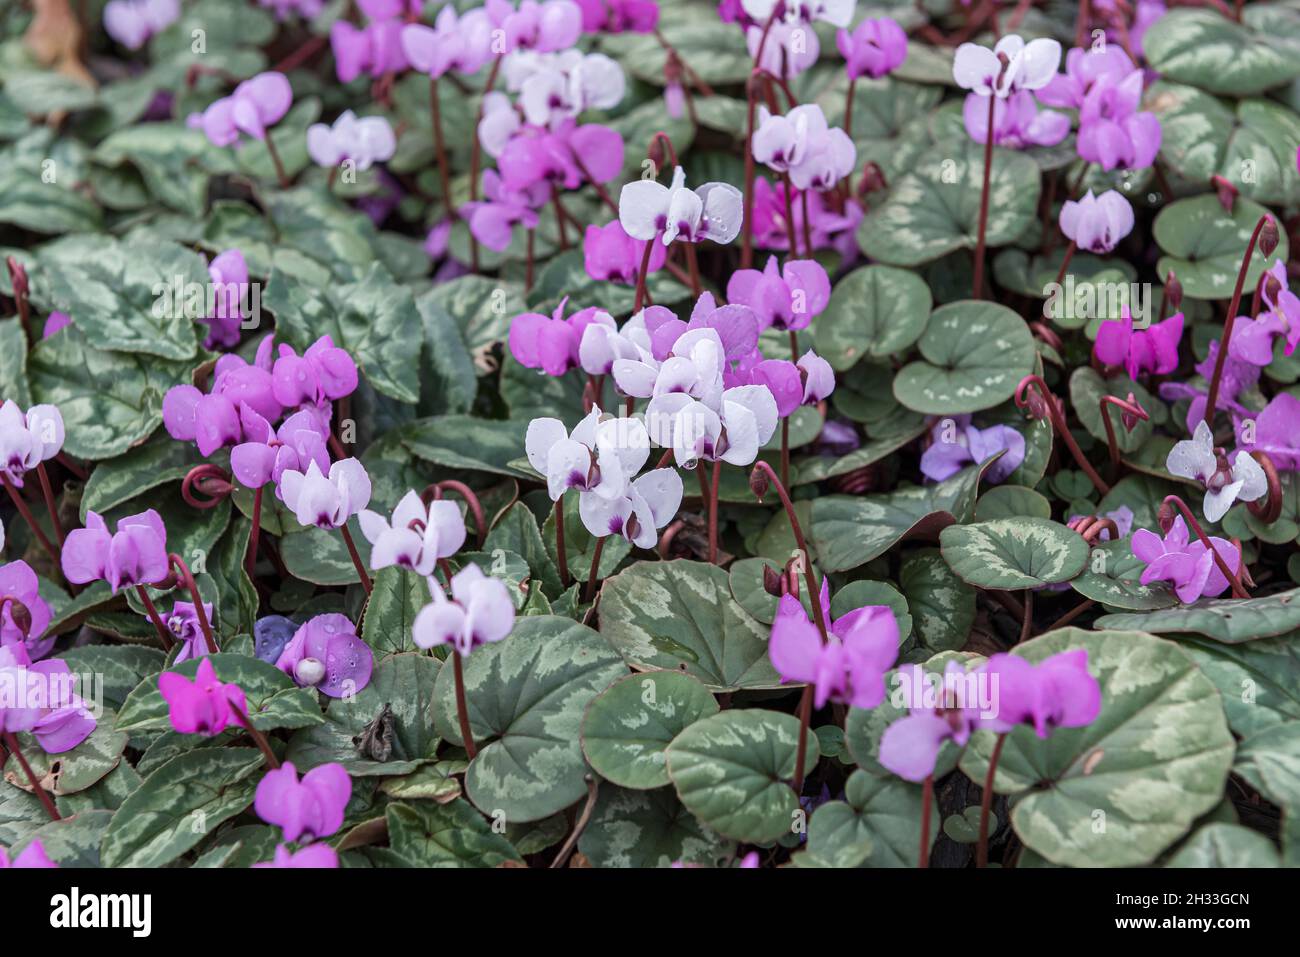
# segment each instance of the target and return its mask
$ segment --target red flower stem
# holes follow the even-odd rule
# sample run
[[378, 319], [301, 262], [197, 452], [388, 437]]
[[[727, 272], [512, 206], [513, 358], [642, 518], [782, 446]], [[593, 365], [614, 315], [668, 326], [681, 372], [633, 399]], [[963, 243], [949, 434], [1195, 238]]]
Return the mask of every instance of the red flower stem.
[[685, 253], [688, 265], [690, 282], [693, 296], [698, 298], [704, 293], [700, 277], [697, 254], [695, 243], [687, 241], [685, 245]]
[[1218, 569], [1231, 584], [1234, 597], [1247, 599], [1251, 597], [1243, 585], [1238, 575], [1234, 574], [1184, 501], [1176, 493], [1165, 497], [1163, 504], [1177, 508], [1191, 528], [1211, 554]]
[[263, 754], [272, 770], [277, 770], [282, 766], [265, 735], [253, 725], [248, 714], [234, 702], [230, 702], [229, 707], [234, 713], [238, 722], [250, 735], [259, 749]]
[[564, 506], [563, 496], [554, 503], [554, 509], [556, 532], [557, 563], [562, 585], [567, 588], [571, 580], [567, 563]]
[[789, 486], [790, 451], [789, 446], [789, 416], [782, 419], [782, 425], [781, 429], [782, 439], [781, 455], [780, 464], [782, 485]]
[[1253, 231], [1244, 254], [1225, 321], [1222, 336], [1219, 342], [1215, 365], [1210, 383], [1204, 418], [1205, 423], [1212, 428], [1222, 375], [1238, 308], [1251, 258], [1261, 231], [1271, 217], [1267, 213], [1258, 220]]
[[474, 759], [478, 753], [474, 742], [472, 730], [469, 722], [464, 684], [462, 658], [460, 651], [452, 650], [455, 692], [459, 726], [465, 750], [470, 760]]
[[801, 192], [802, 227], [805, 253], [806, 258], [812, 259], [814, 252], [811, 235], [810, 219], [808, 205], [808, 200], [809, 190], [805, 190]]
[[597, 539], [594, 550], [588, 578], [584, 591], [584, 601], [594, 600], [600, 560], [606, 538], [602, 537]]
[[482, 505], [476, 493], [464, 483], [453, 479], [447, 479], [435, 483], [425, 490], [426, 495], [431, 491], [433, 500], [440, 499], [445, 491], [451, 491], [456, 493], [464, 499], [470, 512], [473, 516], [476, 524], [478, 546], [480, 550], [484, 547], [488, 530]]
[[1049, 626], [1047, 631], [1051, 631], [1065, 626], [1094, 605], [1095, 601], [1091, 599], [1085, 599], [1069, 611], [1065, 613]]
[[933, 801], [933, 773], [925, 778], [923, 785], [922, 798], [923, 805], [921, 817], [921, 826], [920, 841], [918, 853], [918, 869], [929, 869], [931, 809]]
[[[430, 107], [434, 146], [443, 200], [449, 218], [455, 218], [456, 214], [453, 207], [448, 164], [442, 127], [438, 81], [436, 77], [430, 76]], [[477, 129], [473, 133], [477, 140]]]
[[997, 737], [988, 768], [981, 798], [980, 819], [976, 852], [976, 866], [981, 869], [987, 865], [988, 855], [988, 835], [989, 815], [991, 807], [995, 774], [1006, 739], [1007, 733], [1000, 733]]
[[565, 213], [562, 206], [557, 185], [552, 181], [551, 186], [551, 198], [556, 217], [560, 250], [563, 251], [567, 250], [569, 245], [565, 223]]
[[[747, 132], [744, 145], [745, 176], [743, 206], [741, 269], [747, 269], [751, 267], [753, 259], [753, 213], [755, 166], [752, 143], [755, 130], [756, 110], [756, 79], [752, 74], [746, 83], [747, 101]], [[777, 11], [775, 7], [763, 28], [754, 62], [756, 66], [761, 63], [767, 40], [777, 16]]]
[[53, 560], [56, 566], [60, 564], [60, 551], [54, 545], [37, 522], [27, 504], [6, 474], [0, 473], [0, 478], [11, 500], [39, 541]]
[[1077, 243], [1072, 240], [1066, 251], [1061, 265], [1056, 278], [1056, 284], [1059, 288], [1062, 284], [1068, 267], [1077, 248]]
[[186, 563], [179, 555], [172, 553], [168, 557], [170, 563], [190, 593], [195, 609], [195, 613], [202, 631], [209, 654], [218, 654], [219, 649], [214, 640], [210, 623], [203, 605], [202, 599], [192, 574]]
[[[181, 492], [183, 500], [193, 508], [205, 510], [217, 507], [233, 490], [228, 475], [218, 466], [211, 464], [201, 464], [192, 468], [184, 477]], [[196, 495], [196, 491], [208, 497], [200, 498]]]
[[5, 731], [3, 736], [7, 749], [14, 755], [33, 788], [33, 792], [41, 803], [49, 817], [54, 821], [60, 821], [61, 817], [50, 794], [43, 788], [30, 765], [22, 753], [16, 736], [13, 732]]
[[64, 453], [61, 452], [56, 455], [56, 459], [81, 482], [87, 481], [89, 477], [89, 473]]
[[277, 149], [274, 144], [271, 130], [267, 130], [265, 136], [264, 140], [275, 169], [278, 181], [281, 188], [287, 189], [291, 184]]
[[65, 534], [58, 516], [52, 488], [46, 471], [43, 462], [37, 464], [37, 471], [48, 513], [58, 541], [61, 548], [65, 540]]
[[6, 263], [11, 279], [11, 284], [20, 325], [24, 333], [26, 342], [30, 344], [33, 340], [30, 318], [29, 287], [25, 269], [13, 255], [6, 258]]
[[[494, 60], [487, 80], [479, 100], [474, 126], [471, 134], [470, 177], [469, 188], [471, 202], [478, 199], [478, 184], [481, 162], [481, 146], [477, 130], [483, 118], [483, 101], [487, 94], [493, 90], [505, 54], [498, 54]], [[474, 273], [479, 271], [479, 254], [478, 243], [471, 230], [470, 238], [471, 250], [471, 263]]]
[[977, 300], [982, 298], [983, 288], [983, 278], [986, 244], [986, 232], [988, 213], [993, 144], [995, 136], [994, 113], [997, 96], [990, 92], [984, 153], [983, 178], [978, 225], [977, 242], [974, 255], [974, 279], [973, 298]]
[[713, 464], [709, 495], [709, 525], [708, 532], [709, 552], [708, 559], [710, 564], [717, 564], [718, 558], [719, 488], [722, 463], [720, 459]]
[[798, 258], [797, 228], [794, 218], [792, 197], [793, 189], [788, 172], [784, 172], [782, 176], [782, 186], [786, 226], [789, 248], [789, 258]]
[[1045, 401], [1047, 411], [1057, 435], [1064, 441], [1076, 462], [1102, 496], [1109, 493], [1110, 487], [1099, 475], [1084, 455], [1070, 432], [1055, 398], [1042, 378], [1036, 374], [1025, 377], [1018, 386], [1015, 395], [1016, 406], [1024, 410], [1028, 403], [1025, 394], [1031, 386], [1037, 387]]
[[[786, 489], [768, 463], [759, 459], [754, 466], [753, 473], [762, 473], [769, 483], [775, 486], [791, 525], [797, 546], [802, 556], [802, 565], [814, 612], [814, 616], [823, 644], [829, 643], [828, 630], [820, 600], [820, 591], [812, 565], [812, 559], [801, 527]], [[751, 490], [753, 490], [754, 478], [751, 473]]]
[[362, 584], [368, 596], [372, 593], [373, 586], [371, 580], [366, 571], [346, 524], [338, 526], [354, 566], [358, 573]]
[[612, 197], [604, 185], [596, 180], [589, 171], [581, 157], [575, 152], [570, 151], [577, 167], [587, 181], [592, 186], [598, 197], [616, 215], [618, 211], [618, 204]]
[[645, 243], [639, 270], [637, 276], [633, 313], [639, 312], [646, 297], [646, 287], [650, 261], [653, 244], [658, 241], [658, 233], [655, 237]]
[[798, 710], [800, 726], [794, 775], [791, 786], [797, 798], [802, 796], [804, 781], [804, 768], [811, 715], [811, 709], [813, 693], [813, 684], [805, 684], [800, 699]]
[[1121, 414], [1126, 413], [1144, 421], [1148, 420], [1149, 416], [1139, 403], [1124, 400], [1112, 395], [1104, 395], [1099, 400], [1099, 408], [1106, 432], [1111, 466], [1118, 467], [1120, 463], [1120, 453], [1113, 422], [1106, 406], [1113, 405], [1121, 409]]
[[342, 460], [348, 457], [338, 437], [331, 431], [328, 436], [328, 443], [331, 450], [337, 460]]
[[1033, 604], [1033, 592], [1029, 589], [1025, 589], [1024, 596], [1022, 626], [1018, 643], [1022, 643], [1029, 639], [1032, 628]]
[[851, 77], [848, 86], [844, 114], [844, 122], [843, 127], [845, 134], [851, 138], [852, 117], [854, 97], [857, 77]]
[[170, 632], [163, 623], [160, 615], [152, 601], [149, 597], [143, 585], [137, 584], [135, 587], [139, 598], [144, 605], [148, 616], [154, 625], [165, 650], [169, 652], [175, 643]]
[[252, 524], [245, 562], [246, 572], [250, 580], [254, 579], [260, 530], [263, 491], [263, 487], [258, 487], [254, 492]]

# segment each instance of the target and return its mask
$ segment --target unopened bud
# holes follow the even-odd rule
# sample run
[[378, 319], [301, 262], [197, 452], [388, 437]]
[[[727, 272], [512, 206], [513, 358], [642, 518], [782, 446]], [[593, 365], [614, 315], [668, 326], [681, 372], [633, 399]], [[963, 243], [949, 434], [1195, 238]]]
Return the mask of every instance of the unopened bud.
[[1238, 192], [1237, 188], [1223, 176], [1217, 174], [1211, 177], [1211, 184], [1215, 189], [1221, 206], [1231, 215], [1233, 212]]
[[1172, 268], [1167, 274], [1165, 281], [1165, 295], [1171, 311], [1175, 312], [1179, 311], [1183, 296], [1183, 289]]
[[1166, 534], [1170, 531], [1174, 524], [1176, 515], [1175, 509], [1169, 502], [1164, 502], [1159, 508], [1157, 514], [1157, 521], [1162, 531]]
[[749, 480], [749, 487], [761, 504], [770, 487], [769, 482], [763, 470], [756, 466], [751, 472]]
[[1258, 243], [1262, 253], [1266, 257], [1271, 256], [1279, 243], [1279, 232], [1275, 221], [1272, 216], [1265, 215], [1264, 222], [1259, 234]]
[[868, 162], [864, 167], [861, 179], [859, 192], [864, 194], [886, 189], [887, 183], [884, 173], [880, 166], [874, 162]]
[[8, 600], [7, 605], [0, 605], [0, 609], [7, 607], [12, 621], [26, 639], [31, 633], [32, 621], [29, 609], [16, 599]]
[[15, 300], [27, 298], [29, 290], [28, 278], [24, 266], [13, 256], [8, 256], [6, 262], [10, 275]]
[[295, 678], [301, 685], [311, 687], [318, 685], [324, 680], [326, 671], [324, 664], [318, 659], [311, 657], [307, 657], [300, 660], [294, 667]]
[[764, 564], [763, 569], [763, 586], [766, 593], [774, 597], [781, 597], [783, 592], [782, 583], [783, 575], [770, 565]]

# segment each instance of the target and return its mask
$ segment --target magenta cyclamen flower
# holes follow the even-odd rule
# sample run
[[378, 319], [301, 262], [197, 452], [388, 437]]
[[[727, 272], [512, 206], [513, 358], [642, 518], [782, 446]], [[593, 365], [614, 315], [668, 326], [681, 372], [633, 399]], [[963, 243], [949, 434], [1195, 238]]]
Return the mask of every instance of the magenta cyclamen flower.
[[1117, 243], [1131, 232], [1134, 225], [1134, 213], [1129, 201], [1115, 190], [1109, 190], [1096, 197], [1090, 189], [1080, 201], [1065, 201], [1060, 213], [1060, 227], [1063, 234], [1077, 244], [1080, 249], [1096, 253], [1108, 253], [1113, 250]]
[[[1147, 565], [1140, 578], [1142, 585], [1156, 581], [1169, 581], [1174, 587], [1175, 593], [1182, 602], [1190, 604], [1203, 597], [1216, 597], [1228, 589], [1231, 584], [1218, 568], [1210, 551], [1200, 539], [1189, 541], [1189, 532], [1183, 518], [1179, 515], [1163, 538], [1149, 530], [1141, 529], [1134, 532], [1131, 545], [1133, 554]], [[1209, 537], [1215, 549], [1235, 575], [1239, 572], [1241, 561], [1240, 550], [1236, 545], [1218, 537]]]
[[484, 8], [475, 8], [459, 16], [453, 5], [447, 4], [439, 11], [433, 28], [417, 23], [406, 24], [402, 29], [400, 39], [402, 50], [413, 68], [437, 78], [452, 70], [463, 75], [475, 74], [492, 56], [492, 40], [494, 27]]
[[394, 565], [412, 570], [423, 576], [432, 574], [439, 559], [449, 558], [459, 550], [466, 538], [465, 523], [458, 506], [449, 500], [436, 500], [426, 506], [413, 490], [405, 494], [392, 513], [391, 522], [378, 513], [365, 509], [358, 513], [361, 530], [372, 545], [370, 564], [374, 570]]
[[253, 809], [263, 821], [281, 828], [284, 840], [290, 842], [310, 842], [332, 835], [342, 826], [345, 808], [351, 796], [353, 788], [351, 779], [342, 765], [335, 763], [322, 764], [307, 772], [300, 779], [293, 763], [285, 761], [280, 768], [268, 771], [258, 784]]
[[771, 256], [763, 271], [744, 269], [735, 271], [728, 282], [726, 295], [729, 302], [750, 306], [763, 329], [771, 327], [782, 330], [807, 328], [813, 317], [824, 311], [830, 299], [830, 283], [824, 268], [814, 260], [788, 260], [783, 271], [779, 270], [776, 256]]
[[[17, 560], [0, 567], [0, 646], [22, 645], [33, 660], [42, 658], [53, 645], [56, 636], [43, 637], [52, 617], [49, 605], [39, 594], [39, 578], [25, 561]], [[15, 606], [4, 601], [7, 599], [15, 600], [25, 608], [27, 613], [26, 628], [20, 628], [15, 620]]]
[[[813, 248], [832, 248], [848, 261], [852, 261], [859, 253], [855, 236], [858, 225], [864, 215], [863, 207], [856, 198], [850, 197], [837, 209], [818, 191], [808, 191], [806, 204]], [[756, 177], [752, 211], [754, 244], [761, 249], [788, 250], [791, 230], [786, 221], [785, 184], [772, 185], [766, 178]], [[793, 235], [803, 235], [804, 193], [792, 187], [789, 191], [794, 224]]]
[[1238, 316], [1230, 347], [1230, 356], [1261, 367], [1267, 367], [1273, 360], [1274, 339], [1281, 337], [1284, 341], [1284, 355], [1291, 356], [1300, 344], [1300, 297], [1289, 290], [1286, 264], [1279, 259], [1268, 271], [1262, 282], [1262, 299], [1266, 309], [1253, 319], [1247, 316]]
[[831, 620], [828, 582], [823, 581], [820, 597], [823, 619], [828, 625], [829, 643], [823, 644], [818, 628], [808, 617], [798, 599], [789, 594], [783, 596], [772, 628], [769, 650], [772, 663], [784, 681], [812, 683], [815, 687], [814, 706], [820, 709], [828, 700], [863, 708], [876, 708], [885, 698], [885, 673], [894, 663], [898, 655], [899, 631], [894, 614], [887, 605], [862, 606], [835, 620]]
[[1015, 654], [993, 654], [984, 667], [991, 689], [995, 680], [997, 691], [992, 696], [996, 717], [982, 719], [982, 726], [1001, 733], [1009, 731], [1019, 724], [1030, 724], [1040, 739], [1047, 739], [1054, 728], [1084, 727], [1094, 721], [1102, 708], [1100, 685], [1088, 670], [1087, 649], [1072, 649], [1051, 656], [1035, 665]]
[[932, 481], [943, 481], [951, 477], [968, 465], [983, 462], [1000, 450], [1007, 451], [988, 468], [984, 480], [994, 484], [1004, 481], [1022, 464], [1025, 456], [1025, 441], [1023, 435], [1012, 426], [996, 425], [981, 429], [973, 425], [969, 414], [940, 420], [931, 428], [931, 442], [922, 455], [920, 466], [922, 473]]
[[40, 840], [32, 841], [23, 851], [12, 858], [6, 849], [0, 847], [0, 869], [43, 869], [56, 868], [60, 866], [48, 857]]
[[1178, 348], [1184, 325], [1184, 316], [1180, 312], [1163, 321], [1135, 331], [1130, 311], [1124, 306], [1121, 319], [1104, 321], [1099, 328], [1094, 348], [1094, 356], [1103, 366], [1124, 367], [1130, 378], [1135, 380], [1144, 372], [1159, 375], [1171, 373], [1178, 367]]
[[545, 53], [568, 49], [576, 43], [582, 31], [582, 9], [571, 0], [522, 0], [516, 10], [508, 0], [487, 0], [485, 8], [494, 25], [502, 30], [502, 39], [506, 53], [523, 50]]
[[293, 868], [326, 869], [339, 867], [337, 852], [326, 843], [316, 842], [293, 852], [284, 844], [277, 845], [272, 861], [256, 863], [253, 868]]
[[62, 553], [62, 569], [69, 582], [80, 584], [102, 579], [108, 582], [115, 593], [121, 587], [158, 583], [167, 577], [169, 568], [166, 546], [166, 530], [158, 511], [150, 510], [120, 519], [115, 533], [110, 533], [102, 517], [91, 509], [87, 514], [86, 527], [69, 532]]
[[[994, 144], [1008, 148], [1019, 149], [1036, 146], [1053, 146], [1061, 142], [1070, 132], [1069, 116], [1052, 110], [1040, 110], [1033, 94], [1027, 91], [1019, 91], [1004, 99], [998, 98], [994, 105]], [[971, 92], [966, 98], [963, 109], [963, 120], [968, 135], [977, 143], [985, 144], [988, 127], [987, 98]]]
[[589, 180], [602, 183], [612, 180], [623, 169], [624, 145], [622, 135], [612, 128], [598, 124], [578, 125], [572, 118], [561, 121], [553, 130], [531, 125], [522, 126], [508, 138], [500, 150], [497, 160], [504, 188], [512, 192], [528, 191], [538, 185], [575, 189]]
[[[172, 613], [166, 620], [166, 625], [181, 646], [173, 662], [173, 666], [189, 659], [206, 656], [208, 651], [197, 616], [194, 602], [175, 601]], [[203, 607], [208, 622], [213, 621], [214, 606], [210, 603], [204, 602]]]
[[325, 427], [315, 409], [305, 409], [290, 416], [276, 430], [261, 416], [245, 404], [239, 413], [245, 441], [231, 449], [231, 470], [237, 480], [247, 488], [258, 489], [270, 482], [275, 482], [278, 490], [284, 471], [306, 472], [310, 463], [315, 463], [322, 472], [328, 471], [330, 464]]
[[600, 32], [614, 34], [625, 32], [650, 33], [654, 31], [659, 19], [659, 8], [657, 0], [576, 0], [582, 12], [582, 28], [584, 32]]
[[1095, 48], [1072, 48], [1065, 55], [1066, 72], [1054, 75], [1048, 83], [1038, 91], [1038, 98], [1048, 105], [1077, 110], [1082, 108], [1087, 94], [1094, 84], [1103, 76], [1121, 80], [1137, 70], [1132, 61], [1121, 45], [1108, 43]]
[[1087, 93], [1079, 113], [1078, 154], [1085, 160], [1100, 164], [1107, 172], [1116, 168], [1135, 169], [1150, 166], [1158, 152], [1161, 142], [1161, 125], [1154, 113], [1137, 111], [1142, 97], [1144, 77], [1142, 71], [1136, 70], [1120, 80], [1111, 72], [1098, 78]]
[[351, 697], [368, 685], [373, 668], [373, 654], [371, 648], [357, 636], [355, 626], [349, 618], [340, 614], [316, 615], [301, 626], [285, 646], [275, 664], [278, 669], [291, 676], [298, 685], [315, 689], [332, 698]]
[[165, 29], [178, 19], [180, 14], [179, 0], [110, 0], [104, 7], [103, 18], [105, 30], [114, 40], [131, 50], [138, 50], [154, 35]]
[[[590, 278], [635, 286], [638, 280], [640, 265], [644, 252], [645, 242], [634, 239], [626, 233], [621, 223], [615, 220], [603, 226], [588, 225], [584, 237], [583, 247], [585, 268]], [[655, 243], [652, 248], [647, 272], [653, 273], [662, 268], [666, 259], [666, 250], [661, 244]]]
[[504, 639], [514, 627], [515, 611], [505, 584], [499, 579], [486, 575], [476, 564], [465, 565], [451, 580], [451, 600], [447, 598], [442, 588], [432, 576], [427, 579], [432, 601], [419, 612], [413, 624], [412, 637], [417, 646], [426, 649], [441, 645], [449, 645], [461, 655], [469, 655], [476, 647]]
[[282, 473], [277, 493], [286, 506], [294, 512], [300, 524], [332, 530], [343, 525], [369, 503], [371, 492], [371, 481], [363, 465], [354, 457], [333, 462], [326, 475], [314, 460], [309, 461], [306, 473], [288, 468]]
[[209, 349], [219, 346], [229, 348], [239, 344], [244, 308], [249, 287], [249, 275], [244, 257], [238, 249], [228, 249], [213, 258], [208, 267], [210, 278], [215, 295], [215, 307], [212, 315], [205, 318], [210, 330], [203, 346]]
[[[965, 670], [958, 662], [948, 662], [944, 674], [944, 684], [937, 692], [937, 700], [932, 704], [924, 700], [922, 684], [925, 672], [917, 665], [903, 665], [898, 670], [898, 675], [907, 694], [909, 714], [892, 723], [881, 736], [878, 759], [882, 766], [906, 780], [920, 783], [932, 774], [943, 742], [950, 740], [959, 747], [965, 747], [971, 733], [979, 727], [981, 712], [980, 702], [966, 700], [958, 693], [969, 687]], [[918, 696], [908, 689], [922, 690], [921, 700], [912, 700]]]
[[1300, 470], [1300, 399], [1290, 393], [1280, 392], [1254, 418], [1253, 434], [1247, 430], [1245, 417], [1238, 422], [1238, 444], [1240, 448], [1251, 451], [1258, 450], [1266, 453], [1277, 468], [1287, 470]]
[[335, 59], [337, 77], [341, 83], [349, 83], [364, 73], [376, 77], [405, 70], [408, 64], [401, 40], [404, 23], [397, 19], [379, 19], [359, 28], [341, 18], [330, 27], [330, 43]]
[[7, 399], [0, 407], [0, 472], [17, 487], [22, 488], [25, 473], [57, 455], [62, 447], [65, 434], [61, 414], [56, 406], [46, 404], [34, 405], [24, 414], [15, 402]]
[[268, 128], [285, 116], [293, 102], [292, 89], [288, 80], [281, 72], [264, 72], [239, 84], [231, 95], [213, 102], [196, 121], [213, 144], [221, 147], [233, 145], [239, 140], [241, 133], [258, 140], [266, 139]]
[[521, 314], [512, 321], [508, 341], [511, 353], [525, 368], [540, 369], [548, 375], [560, 376], [579, 363], [579, 347], [583, 340], [587, 327], [594, 324], [617, 329], [612, 316], [596, 307], [589, 307], [564, 318], [567, 297], [558, 306], [550, 317], [536, 313]]
[[65, 660], [53, 659], [32, 664], [24, 646], [20, 644], [0, 645], [0, 687], [6, 690], [0, 697], [0, 732], [30, 732], [44, 751], [50, 754], [64, 753], [76, 747], [94, 731], [97, 722], [75, 690], [76, 678]]
[[275, 395], [270, 356], [272, 337], [267, 335], [259, 345], [255, 362], [249, 365], [241, 356], [230, 353], [220, 356], [214, 368], [211, 392], [206, 395], [193, 385], [183, 384], [169, 389], [163, 400], [163, 423], [169, 434], [179, 441], [195, 441], [201, 454], [207, 456], [224, 446], [239, 443], [243, 438], [240, 409], [245, 406], [264, 419], [275, 421], [284, 410]]
[[174, 730], [182, 734], [202, 734], [209, 737], [218, 734], [231, 724], [241, 724], [240, 714], [246, 714], [246, 697], [239, 685], [218, 681], [210, 658], [203, 657], [193, 681], [174, 671], [165, 671], [159, 677], [159, 691], [169, 707], [169, 718]]
[[837, 32], [836, 39], [839, 51], [846, 61], [846, 70], [851, 80], [865, 76], [874, 79], [887, 75], [903, 63], [907, 54], [907, 35], [897, 23], [889, 18], [869, 19], [863, 20], [852, 32], [842, 29]]
[[1057, 40], [1045, 38], [1035, 39], [1026, 44], [1019, 35], [1010, 34], [1001, 38], [992, 50], [969, 42], [960, 45], [955, 54], [953, 69], [954, 78], [958, 85], [982, 97], [993, 95], [1003, 99], [1020, 90], [1038, 90], [1047, 85], [1055, 75], [1061, 59], [1061, 47]]

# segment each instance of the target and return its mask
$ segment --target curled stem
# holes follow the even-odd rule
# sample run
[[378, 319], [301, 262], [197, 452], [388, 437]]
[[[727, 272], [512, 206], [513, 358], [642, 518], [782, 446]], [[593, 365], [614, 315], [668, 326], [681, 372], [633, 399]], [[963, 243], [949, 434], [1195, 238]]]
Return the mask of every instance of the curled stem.
[[1268, 490], [1266, 498], [1248, 503], [1247, 508], [1254, 516], [1266, 524], [1272, 524], [1280, 517], [1283, 506], [1283, 492], [1276, 468], [1267, 454], [1260, 449], [1250, 453], [1265, 473]]
[[[1017, 388], [1014, 401], [1019, 409], [1028, 409], [1037, 417], [1049, 417], [1055, 432], [1065, 443], [1075, 461], [1101, 495], [1109, 494], [1110, 487], [1101, 477], [1083, 454], [1072, 435], [1056, 400], [1042, 377], [1032, 373], [1023, 379]], [[1035, 404], [1028, 395], [1031, 386], [1039, 391], [1042, 401]]]
[[168, 555], [169, 563], [190, 593], [195, 609], [195, 614], [200, 626], [209, 654], [218, 654], [219, 649], [214, 640], [210, 623], [203, 605], [202, 599], [192, 574], [187, 564], [179, 555], [173, 553]]
[[1120, 463], [1120, 452], [1112, 419], [1107, 408], [1109, 404], [1121, 409], [1121, 417], [1126, 431], [1131, 431], [1137, 420], [1146, 421], [1150, 417], [1130, 391], [1127, 400], [1108, 394], [1099, 398], [1099, 408], [1106, 432], [1111, 466], [1118, 467]]
[[1162, 511], [1166, 508], [1177, 508], [1187, 523], [1211, 554], [1219, 570], [1230, 583], [1235, 598], [1251, 598], [1243, 585], [1238, 575], [1234, 573], [1220, 554], [1187, 505], [1178, 495], [1172, 494], [1165, 497], [1162, 506]]
[[[205, 463], [196, 466], [187, 473], [182, 482], [182, 499], [191, 507], [203, 510], [214, 508], [229, 496], [233, 490], [229, 474], [214, 464]], [[200, 498], [195, 492], [207, 497]]]

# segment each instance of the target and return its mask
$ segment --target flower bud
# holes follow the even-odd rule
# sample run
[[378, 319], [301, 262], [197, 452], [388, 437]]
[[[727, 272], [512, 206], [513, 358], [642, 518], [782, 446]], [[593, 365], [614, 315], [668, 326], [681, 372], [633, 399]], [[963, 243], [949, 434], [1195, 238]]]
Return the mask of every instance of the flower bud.
[[1233, 211], [1238, 193], [1237, 188], [1223, 176], [1216, 174], [1211, 179], [1211, 184], [1215, 189], [1221, 206], [1231, 215]]
[[1183, 289], [1172, 268], [1167, 274], [1165, 281], [1165, 294], [1170, 312], [1176, 312], [1180, 310], [1183, 294]]
[[1176, 512], [1174, 506], [1167, 502], [1163, 502], [1159, 508], [1157, 514], [1157, 521], [1163, 533], [1168, 534], [1175, 522]]
[[749, 479], [749, 485], [751, 490], [759, 501], [761, 503], [768, 491], [770, 486], [765, 473], [761, 469], [756, 466], [751, 472]]
[[763, 567], [763, 586], [766, 593], [774, 597], [781, 597], [783, 592], [782, 583], [782, 574], [771, 566], [765, 563]]
[[318, 685], [324, 680], [326, 672], [324, 664], [318, 659], [311, 657], [304, 657], [294, 667], [294, 675], [297, 682], [301, 685], [311, 687]]
[[1279, 231], [1273, 216], [1266, 215], [1259, 233], [1258, 243], [1261, 251], [1266, 258], [1272, 254], [1279, 244]]

